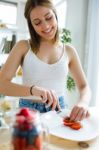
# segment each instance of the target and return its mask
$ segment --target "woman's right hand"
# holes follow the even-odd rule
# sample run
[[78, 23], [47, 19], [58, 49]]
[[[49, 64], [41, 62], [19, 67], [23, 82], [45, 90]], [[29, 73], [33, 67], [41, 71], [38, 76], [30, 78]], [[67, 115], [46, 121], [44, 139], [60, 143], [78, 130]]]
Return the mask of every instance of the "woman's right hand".
[[45, 103], [46, 103], [46, 107], [50, 107], [51, 105], [53, 111], [54, 110], [57, 108], [59, 112], [61, 109], [59, 103], [58, 97], [57, 96], [55, 92], [56, 91], [46, 89], [41, 87], [35, 86], [32, 88], [32, 91], [33, 95], [38, 96], [42, 98], [42, 102]]

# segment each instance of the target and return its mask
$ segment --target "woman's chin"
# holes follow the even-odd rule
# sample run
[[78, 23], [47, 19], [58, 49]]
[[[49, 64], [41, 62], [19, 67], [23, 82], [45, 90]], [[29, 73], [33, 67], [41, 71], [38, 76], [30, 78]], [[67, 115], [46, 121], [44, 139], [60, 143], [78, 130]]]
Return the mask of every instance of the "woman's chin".
[[45, 36], [47, 37], [43, 37], [42, 40], [42, 41], [46, 41], [53, 42], [53, 41], [55, 37], [56, 36]]

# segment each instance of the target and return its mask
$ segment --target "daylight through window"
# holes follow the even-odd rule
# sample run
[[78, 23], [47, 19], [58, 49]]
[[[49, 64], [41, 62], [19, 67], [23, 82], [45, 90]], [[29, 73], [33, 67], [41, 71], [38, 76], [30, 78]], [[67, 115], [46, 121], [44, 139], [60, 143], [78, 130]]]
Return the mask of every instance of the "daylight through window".
[[0, 1], [0, 23], [2, 23], [12, 25], [16, 25], [17, 11], [17, 4], [12, 2]]

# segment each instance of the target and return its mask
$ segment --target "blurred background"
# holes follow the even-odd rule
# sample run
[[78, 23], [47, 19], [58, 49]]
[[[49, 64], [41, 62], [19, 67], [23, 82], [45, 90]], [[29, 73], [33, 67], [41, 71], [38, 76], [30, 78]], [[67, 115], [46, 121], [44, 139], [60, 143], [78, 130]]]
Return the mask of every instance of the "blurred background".
[[[64, 28], [70, 31], [72, 41], [71, 42], [72, 44], [76, 49], [78, 53], [85, 73], [92, 91], [92, 97], [90, 105], [92, 106], [97, 105], [99, 105], [99, 66], [99, 41], [98, 43], [99, 37], [99, 0], [75, 0], [77, 1], [71, 0], [52, 0], [55, 4], [58, 16], [59, 29], [63, 29]], [[27, 0], [0, 0], [0, 67], [3, 67], [2, 66], [6, 60], [12, 47], [13, 47], [16, 42], [22, 39], [28, 39], [29, 37], [27, 25], [26, 21], [24, 17], [24, 9], [26, 1]], [[72, 106], [77, 98], [77, 91], [75, 90], [70, 90], [72, 91], [68, 91], [68, 96], [70, 95], [73, 97], [67, 99], [71, 99], [70, 107], [71, 106]], [[17, 76], [14, 80], [16, 82], [21, 82], [21, 70], [19, 69]], [[1, 99], [4, 96], [0, 95]], [[5, 97], [6, 100], [9, 97]]]

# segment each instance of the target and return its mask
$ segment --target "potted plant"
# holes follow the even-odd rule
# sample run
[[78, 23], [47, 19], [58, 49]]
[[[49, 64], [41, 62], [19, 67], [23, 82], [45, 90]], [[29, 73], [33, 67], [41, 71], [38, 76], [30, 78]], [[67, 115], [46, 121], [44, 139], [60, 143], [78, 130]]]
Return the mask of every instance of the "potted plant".
[[[67, 76], [66, 85], [66, 98], [68, 102], [68, 106], [71, 108], [75, 103], [77, 99], [78, 93], [75, 82], [70, 73], [70, 71]], [[67, 44], [72, 42], [71, 33], [68, 29], [63, 28], [63, 29], [60, 30], [60, 38], [61, 42]]]
[[[67, 43], [71, 43], [72, 39], [71, 38], [71, 32], [67, 29], [64, 28], [60, 30], [60, 38], [61, 42], [67, 44]], [[75, 89], [75, 83], [73, 79], [70, 74], [70, 72], [67, 77], [67, 79], [66, 86], [69, 91], [71, 91]]]

